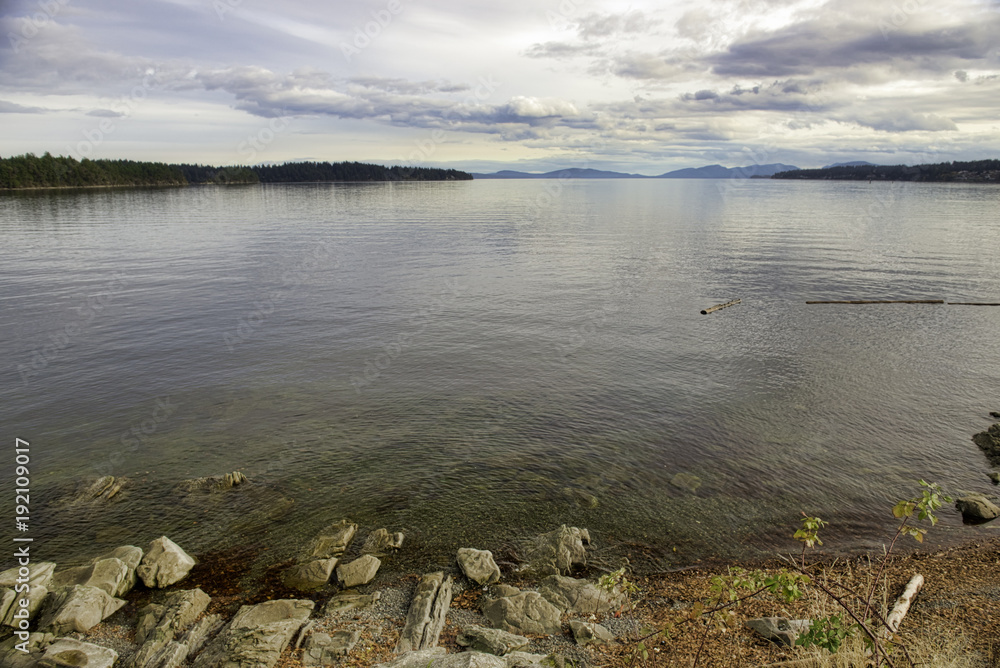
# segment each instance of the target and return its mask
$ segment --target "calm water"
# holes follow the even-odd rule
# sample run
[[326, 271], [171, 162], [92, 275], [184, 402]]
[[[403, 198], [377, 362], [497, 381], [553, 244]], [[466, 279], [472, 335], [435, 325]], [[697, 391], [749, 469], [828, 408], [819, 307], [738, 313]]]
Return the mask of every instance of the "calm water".
[[[802, 510], [830, 521], [828, 548], [845, 550], [876, 545], [892, 521], [887, 508], [922, 476], [958, 489], [988, 491], [987, 462], [969, 439], [1000, 406], [1000, 308], [944, 306], [806, 306], [808, 299], [929, 299], [1000, 302], [1000, 188], [967, 185], [692, 181], [489, 181], [412, 184], [345, 184], [27, 193], [0, 196], [0, 346], [5, 372], [0, 405], [5, 440], [28, 439], [32, 449], [32, 529], [36, 552], [58, 561], [126, 542], [142, 545], [164, 533], [195, 554], [246, 542], [259, 546], [264, 561], [292, 556], [317, 530], [342, 517], [406, 532], [411, 543], [397, 565], [446, 563], [460, 545], [497, 549], [520, 532], [544, 531], [564, 523], [592, 529], [602, 558], [638, 552], [645, 567], [660, 568], [701, 558], [794, 549], [788, 538]], [[109, 472], [130, 480], [124, 501], [104, 508], [67, 502], [80, 482]], [[240, 469], [254, 485], [228, 494], [185, 494], [175, 487], [183, 480]], [[964, 527], [949, 508], [936, 539], [951, 542], [993, 531]], [[743, 304], [705, 317], [700, 309], [738, 296]], [[0, 493], [12, 498], [12, 475], [4, 473]]]

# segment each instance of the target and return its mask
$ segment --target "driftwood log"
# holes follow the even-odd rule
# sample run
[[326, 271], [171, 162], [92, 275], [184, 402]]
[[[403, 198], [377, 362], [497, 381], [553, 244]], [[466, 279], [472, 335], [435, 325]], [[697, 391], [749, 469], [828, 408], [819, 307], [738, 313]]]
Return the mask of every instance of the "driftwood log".
[[706, 315], [718, 310], [734, 305], [741, 303], [741, 299], [735, 299], [728, 302], [716, 305], [708, 308], [701, 311], [701, 314]]
[[915, 574], [911, 579], [893, 607], [886, 620], [888, 628], [883, 630], [883, 634], [886, 638], [892, 633], [897, 633], [902, 620], [908, 611], [914, 599], [924, 583], [924, 577], [919, 574]]
[[978, 306], [1000, 306], [1000, 303], [976, 302], [948, 302], [948, 305]]

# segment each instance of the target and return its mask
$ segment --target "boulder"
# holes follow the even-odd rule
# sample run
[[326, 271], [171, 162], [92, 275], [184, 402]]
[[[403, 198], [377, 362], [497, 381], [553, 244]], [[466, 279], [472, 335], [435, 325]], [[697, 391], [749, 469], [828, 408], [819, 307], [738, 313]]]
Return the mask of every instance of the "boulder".
[[286, 570], [283, 576], [283, 582], [288, 587], [305, 591], [319, 589], [328, 583], [338, 561], [337, 557], [328, 559], [318, 559], [296, 565]]
[[21, 601], [27, 600], [28, 621], [34, 618], [41, 608], [42, 604], [49, 592], [48, 588], [39, 584], [31, 584], [30, 579], [28, 583], [28, 591], [19, 593], [13, 588], [0, 589], [0, 624], [20, 629], [20, 618], [14, 616], [23, 614], [22, 610]]
[[811, 624], [810, 620], [791, 620], [781, 617], [769, 617], [746, 620], [745, 626], [749, 628], [765, 639], [770, 640], [780, 645], [793, 647], [798, 635], [808, 630]]
[[586, 580], [554, 575], [544, 579], [539, 586], [539, 592], [545, 599], [564, 612], [580, 615], [603, 614], [615, 608], [620, 608], [624, 601], [624, 596], [617, 587], [609, 591], [604, 590]]
[[614, 641], [614, 636], [609, 630], [600, 624], [583, 622], [578, 620], [571, 620], [569, 623], [571, 631], [577, 644], [582, 646], [590, 644], [607, 644]]
[[475, 625], [468, 625], [457, 635], [457, 643], [476, 651], [501, 656], [526, 648], [530, 642], [528, 638], [498, 629], [493, 629]]
[[341, 556], [346, 550], [356, 533], [357, 525], [350, 523], [345, 519], [324, 529], [314, 540], [308, 558], [326, 559]]
[[177, 545], [166, 536], [162, 536], [150, 543], [136, 571], [138, 575], [146, 586], [150, 588], [163, 588], [171, 585], [186, 577], [195, 564], [195, 560], [188, 555]]
[[51, 589], [76, 585], [96, 587], [103, 590], [111, 596], [122, 596], [130, 590], [135, 582], [134, 571], [130, 570], [125, 562], [117, 558], [98, 559], [89, 565], [69, 569], [54, 574], [51, 581]]
[[483, 612], [493, 627], [516, 634], [549, 635], [561, 633], [560, 611], [537, 592], [525, 591], [510, 597], [503, 597], [487, 602], [483, 607]]
[[103, 590], [95, 587], [75, 585], [53, 593], [46, 608], [47, 611], [38, 627], [58, 635], [74, 631], [84, 633], [125, 605], [125, 601], [110, 596]]
[[558, 659], [557, 655], [542, 655], [518, 651], [508, 654], [503, 657], [506, 663], [506, 668], [552, 668], [557, 665]]
[[494, 599], [495, 598], [509, 596], [513, 596], [520, 593], [520, 589], [514, 586], [503, 584], [497, 584], [492, 589]]
[[371, 555], [364, 555], [353, 561], [337, 566], [337, 573], [338, 579], [344, 588], [350, 588], [362, 585], [367, 584], [373, 580], [381, 564], [379, 559]]
[[379, 664], [374, 668], [508, 668], [508, 662], [503, 658], [488, 654], [472, 651], [461, 652], [456, 654], [446, 654], [443, 648], [432, 648], [432, 649], [410, 652], [403, 655], [391, 662], [383, 664]]
[[114, 650], [69, 638], [60, 638], [47, 647], [37, 664], [39, 668], [62, 668], [66, 667], [97, 668], [111, 668], [117, 660], [118, 655]]
[[143, 552], [141, 548], [135, 546], [127, 545], [116, 548], [108, 553], [98, 557], [95, 561], [103, 559], [116, 558], [124, 562], [130, 569], [135, 570], [139, 565], [143, 556]]
[[385, 528], [380, 528], [370, 533], [367, 538], [361, 550], [361, 554], [371, 554], [375, 556], [383, 556], [401, 548], [404, 540], [404, 534], [398, 532], [394, 534], [390, 534]]
[[360, 631], [353, 631], [341, 630], [336, 632], [331, 636], [325, 633], [315, 633], [311, 634], [305, 644], [302, 660], [304, 666], [320, 666], [333, 664], [350, 652], [360, 639]]
[[312, 601], [282, 599], [269, 601], [253, 606], [242, 606], [232, 620], [205, 648], [192, 663], [193, 668], [272, 668], [291, 639], [310, 615], [314, 606]]
[[[140, 646], [132, 662], [133, 668], [153, 668], [162, 664], [167, 656], [171, 657], [180, 656], [181, 661], [187, 657], [189, 648], [182, 643], [176, 643], [177, 636], [190, 626], [205, 610], [211, 598], [200, 589], [172, 592], [161, 605], [148, 605], [140, 611], [135, 638], [136, 643]], [[183, 645], [183, 653], [179, 649]]]
[[401, 633], [395, 649], [396, 653], [401, 653], [432, 648], [436, 646], [445, 623], [447, 612], [450, 607], [452, 596], [452, 583], [451, 576], [445, 578], [443, 572], [436, 572], [423, 576], [418, 584], [408, 610], [403, 631]]
[[471, 580], [481, 585], [490, 584], [499, 581], [501, 574], [499, 568], [494, 560], [492, 552], [487, 550], [481, 550], [470, 548], [459, 548], [457, 555], [457, 561], [463, 573]]
[[439, 647], [434, 647], [428, 649], [408, 652], [390, 662], [381, 664], [377, 664], [374, 668], [427, 668], [435, 666], [435, 662], [446, 656], [447, 652], [445, 648]]
[[4, 668], [37, 668], [38, 662], [44, 651], [55, 639], [55, 635], [35, 632], [29, 634], [26, 644], [21, 646], [28, 652], [23, 651], [15, 646], [26, 642], [17, 636], [13, 636], [0, 643], [0, 665]]
[[369, 595], [365, 595], [344, 593], [331, 597], [324, 608], [324, 616], [330, 616], [338, 615], [350, 610], [368, 607], [380, 599], [381, 592], [376, 591]]
[[971, 438], [974, 442], [986, 456], [991, 465], [997, 466], [1000, 465], [1000, 423], [995, 423], [985, 431], [976, 434]]
[[539, 575], [563, 574], [568, 576], [575, 568], [586, 566], [586, 552], [585, 545], [589, 545], [590, 539], [588, 530], [562, 525], [559, 529], [538, 536], [526, 550], [527, 566], [529, 570]]
[[[28, 584], [35, 585], [48, 586], [55, 570], [56, 564], [52, 562], [33, 562], [29, 565]], [[19, 584], [18, 579], [20, 577], [19, 570], [21, 568], [16, 566], [0, 573], [0, 587], [5, 587], [14, 588]]]
[[956, 499], [955, 504], [956, 508], [962, 515], [964, 523], [983, 523], [994, 519], [1000, 515], [1000, 509], [992, 502], [990, 498], [982, 494], [974, 493]]

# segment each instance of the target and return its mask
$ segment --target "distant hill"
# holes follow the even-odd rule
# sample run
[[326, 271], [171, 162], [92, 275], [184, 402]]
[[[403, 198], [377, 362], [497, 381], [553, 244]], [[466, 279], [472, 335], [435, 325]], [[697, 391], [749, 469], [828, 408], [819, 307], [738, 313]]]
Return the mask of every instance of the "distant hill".
[[736, 178], [769, 177], [776, 173], [800, 169], [796, 166], [777, 163], [763, 165], [752, 165], [744, 167], [727, 168], [717, 164], [698, 168], [689, 168], [676, 170], [662, 174], [655, 178]]
[[847, 167], [870, 166], [876, 166], [875, 164], [867, 161], [852, 161], [848, 162], [836, 163], [824, 166], [822, 169], [829, 169], [839, 167]]
[[915, 165], [884, 165], [832, 166], [827, 168], [790, 171], [776, 174], [771, 178], [780, 179], [866, 180], [871, 181], [911, 181], [1000, 183], [1000, 160], [980, 160], [973, 161]]
[[542, 173], [534, 173], [510, 170], [503, 170], [493, 173], [472, 173], [474, 179], [553, 179], [557, 178], [578, 179], [619, 179], [680, 178], [699, 178], [703, 179], [769, 177], [778, 172], [797, 170], [795, 166], [778, 163], [763, 165], [752, 165], [744, 167], [727, 168], [720, 165], [711, 165], [703, 167], [679, 169], [656, 176], [650, 176], [592, 169], [570, 168]]

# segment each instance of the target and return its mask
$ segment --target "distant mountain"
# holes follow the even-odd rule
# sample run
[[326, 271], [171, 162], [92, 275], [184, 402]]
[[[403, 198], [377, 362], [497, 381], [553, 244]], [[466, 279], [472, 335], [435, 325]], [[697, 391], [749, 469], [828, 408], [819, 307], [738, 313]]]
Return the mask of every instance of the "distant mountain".
[[474, 179], [552, 179], [556, 178], [585, 179], [653, 178], [736, 178], [769, 177], [778, 172], [798, 170], [798, 167], [777, 163], [764, 165], [752, 165], [744, 167], [727, 168], [717, 164], [698, 168], [679, 169], [656, 176], [650, 176], [592, 169], [570, 168], [543, 173], [533, 173], [509, 170], [504, 170], [493, 173], [473, 173]]
[[650, 178], [643, 175], [582, 168], [569, 168], [543, 173], [533, 173], [509, 170], [504, 170], [493, 173], [473, 173], [474, 179], [533, 179], [537, 178], [544, 179], [562, 178], [585, 179], [630, 178]]
[[717, 164], [698, 168], [689, 168], [676, 170], [662, 174], [655, 178], [709, 178], [713, 179], [726, 178], [736, 178], [769, 177], [778, 172], [797, 170], [799, 167], [778, 163], [762, 165], [752, 165], [744, 167], [727, 168]]
[[846, 167], [869, 166], [876, 166], [875, 164], [867, 161], [852, 161], [850, 162], [836, 163], [824, 166], [822, 169], [828, 169], [838, 167]]

